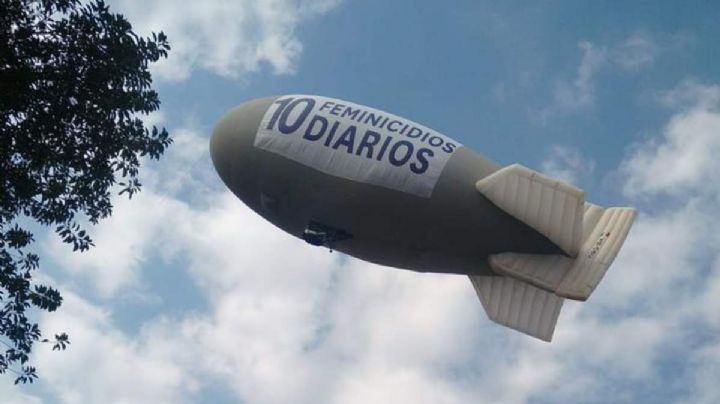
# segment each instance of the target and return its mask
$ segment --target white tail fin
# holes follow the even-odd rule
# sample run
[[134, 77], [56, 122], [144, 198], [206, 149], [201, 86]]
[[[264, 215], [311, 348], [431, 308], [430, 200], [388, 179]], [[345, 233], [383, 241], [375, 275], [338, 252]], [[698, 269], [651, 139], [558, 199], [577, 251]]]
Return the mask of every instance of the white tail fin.
[[584, 203], [584, 192], [569, 184], [548, 177], [518, 164], [515, 164], [504, 168], [477, 182], [475, 187], [494, 204], [503, 210], [531, 227], [546, 237], [561, 248], [564, 252], [573, 257], [577, 255], [582, 242]]
[[637, 212], [632, 208], [607, 208], [603, 213], [585, 241], [578, 255], [569, 271], [564, 277], [555, 293], [561, 296], [577, 300], [586, 300], [595, 289], [614, 260], [626, 238]]
[[546, 341], [551, 340], [564, 299], [586, 300], [595, 289], [617, 255], [629, 231], [636, 213], [632, 208], [604, 208], [585, 202], [583, 191], [573, 186], [546, 176], [519, 165], [513, 165], [502, 169], [476, 183], [476, 188], [496, 206], [536, 230], [558, 246], [567, 254], [526, 254], [510, 251], [488, 256], [488, 263], [499, 276], [469, 276], [490, 320]]
[[587, 202], [583, 220], [583, 242], [577, 257], [571, 258], [560, 255], [525, 254], [510, 252], [491, 255], [488, 260], [494, 271], [523, 280], [560, 296], [577, 300], [586, 300], [595, 289], [619, 252], [632, 224], [636, 211], [631, 208], [613, 208], [603, 209]]
[[488, 261], [492, 269], [499, 274], [505, 275], [520, 279], [555, 294], [555, 292], [572, 265], [574, 259], [558, 254], [526, 254], [509, 252], [496, 254], [489, 256]]
[[510, 277], [502, 276], [474, 276], [469, 277], [488, 316], [492, 321], [545, 341], [551, 342], [555, 327], [564, 299], [550, 292], [545, 291], [527, 283]]

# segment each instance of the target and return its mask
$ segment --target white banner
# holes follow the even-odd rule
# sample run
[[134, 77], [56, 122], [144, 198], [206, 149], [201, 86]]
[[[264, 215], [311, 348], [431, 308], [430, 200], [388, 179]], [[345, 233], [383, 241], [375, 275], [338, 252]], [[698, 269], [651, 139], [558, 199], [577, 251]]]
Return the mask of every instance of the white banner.
[[397, 190], [429, 198], [448, 159], [461, 145], [452, 139], [421, 125], [382, 111], [337, 99], [304, 95], [287, 95], [278, 98], [265, 113], [254, 142], [256, 147], [278, 154], [327, 174]]

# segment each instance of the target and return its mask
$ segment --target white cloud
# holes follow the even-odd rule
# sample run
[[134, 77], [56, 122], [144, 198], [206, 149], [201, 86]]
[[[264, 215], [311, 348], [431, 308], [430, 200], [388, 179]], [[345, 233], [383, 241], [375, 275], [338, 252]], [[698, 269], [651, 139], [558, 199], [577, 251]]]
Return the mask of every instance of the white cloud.
[[[704, 281], [705, 285], [704, 293], [698, 296], [697, 309], [699, 315], [706, 321], [708, 325], [719, 331], [720, 331], [720, 317], [717, 312], [720, 305], [720, 254], [716, 254], [715, 262]], [[720, 353], [720, 341], [718, 341], [718, 353]], [[720, 367], [720, 361], [718, 361], [718, 367]]]
[[196, 69], [206, 70], [228, 78], [239, 78], [259, 70], [263, 64], [268, 64], [276, 74], [289, 74], [295, 71], [298, 58], [302, 50], [302, 45], [295, 32], [299, 25], [305, 20], [328, 11], [338, 4], [340, 0], [220, 0], [180, 3], [170, 0], [146, 2], [134, 0], [117, 0], [113, 2], [113, 9], [126, 15], [138, 32], [144, 33], [164, 31], [168, 35], [172, 48], [168, 58], [153, 66], [154, 75], [164, 80], [184, 80]]
[[200, 136], [195, 129], [181, 128], [172, 132], [173, 142], [160, 163], [144, 160], [142, 174], [143, 190], [130, 200], [124, 195], [115, 195], [112, 199], [114, 209], [113, 216], [88, 229], [96, 246], [83, 253], [76, 253], [57, 237], [53, 236], [46, 241], [46, 247], [52, 258], [64, 270], [72, 274], [78, 279], [83, 279], [92, 283], [96, 292], [102, 297], [109, 298], [121, 292], [138, 288], [142, 283], [142, 268], [152, 256], [158, 254], [165, 259], [177, 254], [180, 248], [175, 241], [177, 229], [186, 226], [184, 219], [192, 214], [190, 204], [176, 196], [185, 191], [194, 196], [184, 198], [202, 204], [213, 198], [212, 185], [215, 177], [211, 171], [207, 139]]
[[686, 198], [693, 194], [720, 193], [720, 181], [717, 181], [717, 174], [720, 170], [720, 130], [720, 89], [716, 86], [702, 86], [688, 81], [661, 97], [664, 103], [680, 108], [663, 131], [661, 138], [652, 138], [637, 147], [631, 158], [626, 161], [622, 168], [627, 178], [625, 190], [628, 195], [649, 195], [662, 194]]
[[634, 34], [612, 49], [610, 59], [620, 67], [625, 70], [636, 71], [649, 66], [653, 64], [659, 51], [658, 45], [647, 36], [639, 34]]
[[662, 303], [667, 303], [680, 293], [686, 293], [688, 285], [692, 285], [700, 274], [695, 270], [701, 257], [714, 242], [710, 236], [716, 219], [699, 208], [698, 203], [690, 202], [686, 205], [676, 210], [653, 214], [641, 212], [636, 221], [627, 240], [608, 275], [601, 285], [602, 291], [603, 303], [616, 309], [631, 309], [641, 307], [657, 309]]
[[146, 170], [141, 172], [144, 187], [153, 192], [165, 195], [176, 196], [184, 192], [191, 194], [193, 198], [186, 197], [184, 202], [194, 203], [200, 201], [207, 201], [207, 197], [214, 190], [217, 177], [213, 171], [209, 151], [209, 142], [208, 137], [203, 135], [203, 131], [191, 124], [172, 130], [173, 143], [159, 162], [153, 161], [145, 161]]
[[577, 70], [576, 76], [571, 82], [563, 81], [558, 82], [554, 94], [555, 103], [554, 108], [562, 110], [573, 111], [593, 104], [595, 97], [595, 89], [594, 76], [607, 62], [607, 50], [604, 48], [598, 48], [590, 42], [582, 41], [578, 46], [583, 54], [581, 62]]
[[113, 327], [109, 313], [92, 305], [70, 292], [64, 291], [64, 305], [58, 312], [47, 315], [41, 326], [47, 332], [63, 330], [72, 335], [71, 344], [66, 351], [54, 352], [47, 346], [37, 346], [34, 351], [34, 360], [40, 370], [43, 384], [62, 403], [85, 403], [89, 402], [122, 403], [153, 402], [159, 403], [188, 402], [187, 396], [199, 388], [197, 381], [189, 374], [192, 368], [182, 368], [175, 357], [182, 357], [182, 351], [168, 350], [167, 341], [158, 339], [157, 335], [141, 335], [135, 339], [130, 339]]
[[97, 226], [90, 228], [91, 236], [96, 246], [83, 254], [74, 252], [56, 236], [51, 237], [48, 248], [50, 255], [62, 269], [76, 276], [90, 281], [101, 296], [110, 297], [123, 288], [137, 286], [140, 281], [142, 269], [149, 257], [163, 241], [160, 236], [171, 231], [176, 224], [174, 220], [181, 210], [187, 209], [186, 205], [176, 200], [165, 198], [151, 192], [142, 192], [131, 200], [121, 196], [113, 198], [114, 214]]
[[2, 399], [4, 404], [42, 404], [42, 398], [22, 392], [16, 385], [12, 385], [15, 375], [11, 372], [0, 376], [0, 393], [2, 393]]
[[599, 46], [588, 41], [580, 41], [578, 46], [582, 53], [581, 61], [572, 79], [562, 79], [556, 82], [553, 95], [553, 103], [541, 110], [540, 116], [543, 122], [554, 115], [573, 113], [593, 106], [596, 98], [596, 77], [599, 72], [614, 67], [630, 72], [637, 72], [652, 65], [661, 50], [649, 36], [640, 34], [634, 34], [618, 44], [611, 46]]
[[689, 394], [684, 403], [705, 404], [710, 404], [720, 402], [720, 389], [717, 384], [720, 379], [720, 343], [717, 343], [713, 346], [705, 347], [693, 352], [692, 356], [688, 359], [693, 365], [691, 377], [692, 386]]
[[541, 166], [542, 172], [554, 178], [573, 184], [577, 185], [588, 179], [594, 174], [595, 166], [595, 161], [582, 155], [576, 148], [566, 146], [556, 145], [553, 146], [549, 155], [542, 161]]
[[661, 103], [670, 108], [679, 109], [688, 109], [697, 108], [709, 110], [716, 110], [720, 104], [720, 85], [703, 84], [693, 80], [686, 80], [674, 88], [664, 93], [659, 97]]
[[[720, 283], [720, 238], [716, 229], [720, 226], [719, 186], [714, 177], [720, 168], [715, 157], [720, 150], [719, 136], [720, 128], [720, 92], [717, 85], [704, 85], [691, 81], [686, 81], [660, 97], [660, 101], [674, 110], [674, 114], [658, 136], [636, 146], [621, 168], [626, 178], [625, 189], [627, 195], [645, 204], [660, 205], [659, 211], [640, 218], [629, 240], [625, 256], [619, 258], [620, 263], [630, 269], [625, 277], [617, 276], [610, 283], [612, 291], [607, 297], [613, 301], [629, 301], [627, 308], [640, 306], [673, 328], [669, 332], [679, 341], [694, 333], [712, 335], [691, 347], [683, 343], [677, 361], [688, 364], [687, 402], [709, 403], [718, 401], [719, 393], [716, 382], [720, 365], [719, 345], [715, 337], [720, 328], [717, 312]], [[669, 210], [663, 202], [669, 196], [674, 198]]]

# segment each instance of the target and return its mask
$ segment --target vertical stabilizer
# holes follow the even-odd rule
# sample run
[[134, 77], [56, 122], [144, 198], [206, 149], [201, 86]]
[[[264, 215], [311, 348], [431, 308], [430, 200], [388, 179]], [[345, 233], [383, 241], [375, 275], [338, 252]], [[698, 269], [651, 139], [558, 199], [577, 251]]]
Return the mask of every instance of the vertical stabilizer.
[[564, 299], [550, 292], [545, 291], [530, 284], [510, 277], [502, 276], [474, 276], [469, 277], [484, 308], [489, 318], [495, 322], [547, 342], [551, 341], [557, 321]]

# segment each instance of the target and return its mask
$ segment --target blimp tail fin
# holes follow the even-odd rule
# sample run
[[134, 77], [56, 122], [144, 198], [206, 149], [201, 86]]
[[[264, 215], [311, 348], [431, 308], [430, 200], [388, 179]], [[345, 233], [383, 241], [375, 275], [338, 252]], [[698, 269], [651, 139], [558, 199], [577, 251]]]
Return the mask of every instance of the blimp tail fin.
[[495, 322], [547, 342], [551, 341], [564, 298], [517, 279], [505, 276], [469, 276], [469, 277], [484, 308], [489, 318]]
[[503, 168], [477, 182], [476, 189], [501, 209], [534, 229], [545, 236], [571, 257], [575, 257], [580, 249], [583, 233], [583, 219], [585, 198], [584, 191], [564, 182], [549, 177], [518, 164], [514, 164]]
[[626, 238], [635, 216], [635, 209], [614, 207], [605, 209], [590, 203], [585, 203], [583, 226], [583, 242], [578, 255], [574, 258], [558, 255], [527, 254], [508, 252], [491, 255], [488, 259], [491, 268], [498, 273], [520, 279], [560, 296], [576, 300], [586, 300], [595, 289], [614, 260]]
[[492, 254], [488, 258], [488, 262], [493, 270], [499, 274], [513, 277], [525, 281], [552, 293], [556, 291], [573, 264], [574, 259], [558, 254], [527, 254], [511, 252]]
[[555, 293], [561, 296], [577, 300], [586, 300], [597, 286], [616, 257], [627, 236], [636, 215], [636, 210], [632, 208], [615, 207], [604, 209], [596, 225], [589, 229], [579, 254], [575, 259], [572, 266], [559, 285]]

